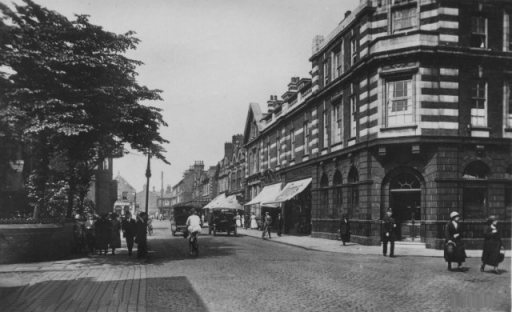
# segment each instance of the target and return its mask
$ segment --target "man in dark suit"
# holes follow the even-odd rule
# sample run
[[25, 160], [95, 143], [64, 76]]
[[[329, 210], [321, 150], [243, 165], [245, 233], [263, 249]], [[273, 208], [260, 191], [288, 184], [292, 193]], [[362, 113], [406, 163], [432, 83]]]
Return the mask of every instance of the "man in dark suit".
[[138, 258], [142, 258], [146, 256], [147, 254], [147, 229], [146, 224], [147, 214], [144, 212], [140, 212], [138, 219], [137, 217], [136, 228], [136, 241], [138, 246], [137, 253]]
[[390, 257], [394, 257], [394, 251], [395, 233], [396, 224], [394, 220], [391, 216], [392, 215], [392, 211], [390, 208], [386, 213], [386, 215], [383, 220], [382, 229], [383, 252], [383, 256], [387, 256], [387, 247], [388, 241], [390, 244]]
[[281, 213], [278, 214], [278, 215], [275, 223], [277, 228], [276, 231], [278, 236], [281, 236], [283, 224], [284, 224], [284, 220], [281, 215]]
[[135, 220], [131, 218], [131, 213], [129, 212], [125, 212], [125, 217], [122, 221], [121, 227], [122, 227], [123, 236], [125, 239], [127, 244], [128, 250], [128, 255], [131, 256], [134, 243], [134, 239], [136, 232], [136, 222]]

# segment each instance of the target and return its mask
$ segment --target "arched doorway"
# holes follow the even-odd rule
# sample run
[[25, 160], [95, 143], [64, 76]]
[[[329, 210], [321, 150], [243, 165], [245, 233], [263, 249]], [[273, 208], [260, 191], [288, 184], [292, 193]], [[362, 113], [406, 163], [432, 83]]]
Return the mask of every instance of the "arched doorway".
[[403, 172], [392, 178], [389, 185], [389, 196], [390, 206], [393, 212], [393, 217], [397, 223], [396, 235], [398, 240], [404, 240], [419, 241], [421, 236], [420, 231], [420, 226], [422, 218], [421, 201], [421, 183], [419, 177], [409, 172]]

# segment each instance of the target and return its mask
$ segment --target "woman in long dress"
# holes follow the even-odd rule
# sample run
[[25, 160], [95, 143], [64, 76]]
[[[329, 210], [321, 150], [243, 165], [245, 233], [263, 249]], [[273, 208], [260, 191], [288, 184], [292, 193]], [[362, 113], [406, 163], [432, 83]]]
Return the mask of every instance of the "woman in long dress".
[[236, 225], [237, 227], [241, 227], [242, 226], [241, 223], [241, 217], [239, 213], [236, 215]]
[[111, 229], [110, 228], [110, 223], [107, 219], [107, 215], [102, 215], [99, 220], [95, 224], [95, 249], [98, 250], [100, 255], [104, 252], [105, 256], [108, 252], [108, 246], [110, 242]]
[[465, 248], [462, 239], [462, 233], [461, 226], [459, 223], [460, 218], [458, 212], [452, 212], [450, 215], [451, 221], [448, 222], [445, 227], [445, 242], [444, 257], [446, 262], [448, 262], [448, 270], [452, 270], [451, 262], [456, 262], [458, 265], [458, 270], [461, 271], [462, 269], [462, 263], [465, 262], [466, 256]]
[[497, 228], [497, 224], [498, 220], [494, 216], [490, 216], [487, 221], [487, 225], [484, 231], [484, 241], [482, 257], [481, 256], [482, 263], [480, 271], [484, 273], [485, 265], [489, 265], [494, 266], [493, 272], [497, 274], [502, 274], [498, 269], [498, 264], [504, 259], [500, 255], [501, 252], [504, 252], [504, 246], [501, 240], [501, 236]]
[[256, 217], [254, 213], [253, 212], [250, 218], [250, 225], [251, 229], [257, 229], [258, 227], [257, 220], [256, 222]]
[[345, 246], [347, 242], [350, 242], [350, 238], [351, 234], [350, 229], [350, 225], [348, 219], [348, 215], [344, 213], [340, 221], [340, 236], [344, 246]]

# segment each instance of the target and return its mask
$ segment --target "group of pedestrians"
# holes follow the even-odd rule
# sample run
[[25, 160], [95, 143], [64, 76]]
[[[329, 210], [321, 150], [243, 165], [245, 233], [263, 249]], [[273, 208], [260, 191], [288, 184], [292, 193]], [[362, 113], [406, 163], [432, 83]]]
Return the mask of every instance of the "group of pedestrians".
[[137, 220], [133, 219], [130, 212], [126, 212], [122, 221], [117, 213], [112, 213], [99, 215], [89, 215], [86, 222], [82, 222], [82, 218], [78, 213], [75, 217], [75, 225], [73, 234], [76, 245], [76, 251], [83, 252], [86, 246], [92, 254], [98, 252], [99, 255], [107, 255], [110, 249], [112, 255], [116, 255], [116, 249], [121, 248], [121, 231], [126, 241], [129, 256], [131, 257], [134, 243], [138, 243], [137, 255], [140, 259], [147, 255], [147, 228], [146, 224], [147, 216], [145, 212], [138, 213]]
[[[445, 226], [445, 235], [444, 258], [448, 265], [448, 271], [467, 271], [462, 265], [467, 257], [466, 255], [464, 242], [462, 239], [462, 229], [459, 223], [460, 219], [460, 215], [455, 211], [450, 214], [450, 220]], [[486, 264], [494, 268], [492, 272], [498, 274], [502, 274], [498, 269], [499, 264], [504, 260], [505, 249], [497, 226], [498, 221], [495, 216], [490, 216], [487, 220], [483, 236], [484, 240], [480, 271], [484, 272]], [[392, 216], [392, 210], [388, 209], [385, 216], [382, 221], [382, 248], [383, 256], [387, 256], [388, 243], [390, 247], [389, 252], [389, 257], [395, 258], [394, 252], [397, 228], [397, 224]], [[350, 241], [350, 233], [351, 235], [350, 224], [346, 213], [341, 218], [339, 226], [341, 239], [344, 245]], [[457, 269], [452, 269], [452, 263], [457, 263]]]

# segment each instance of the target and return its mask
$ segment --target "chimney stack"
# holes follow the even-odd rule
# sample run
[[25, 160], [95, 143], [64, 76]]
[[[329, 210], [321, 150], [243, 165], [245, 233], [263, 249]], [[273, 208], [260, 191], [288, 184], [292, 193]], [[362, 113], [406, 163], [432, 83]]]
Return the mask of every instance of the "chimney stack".
[[345, 12], [345, 18], [347, 18], [352, 12], [349, 10]]

